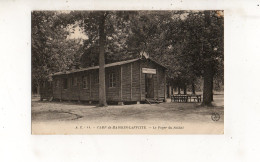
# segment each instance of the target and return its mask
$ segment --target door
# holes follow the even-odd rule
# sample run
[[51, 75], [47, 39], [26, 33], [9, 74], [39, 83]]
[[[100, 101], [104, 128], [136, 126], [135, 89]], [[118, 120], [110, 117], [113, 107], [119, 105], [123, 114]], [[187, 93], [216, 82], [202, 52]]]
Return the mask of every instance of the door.
[[154, 98], [154, 82], [153, 75], [151, 74], [145, 74], [145, 86], [146, 98]]

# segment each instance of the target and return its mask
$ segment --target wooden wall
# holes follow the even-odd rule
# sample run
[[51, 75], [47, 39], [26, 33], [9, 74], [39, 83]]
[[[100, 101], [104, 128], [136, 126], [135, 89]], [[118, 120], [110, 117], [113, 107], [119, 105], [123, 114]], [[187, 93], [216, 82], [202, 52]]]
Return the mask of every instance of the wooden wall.
[[142, 68], [149, 68], [156, 69], [156, 75], [153, 75], [154, 89], [154, 98], [164, 98], [165, 96], [166, 87], [165, 76], [165, 69], [151, 61], [147, 60], [148, 61], [143, 61], [140, 63], [141, 81], [141, 100], [144, 100], [146, 95], [145, 94], [145, 75], [146, 74], [142, 73]]
[[[120, 91], [120, 66], [114, 66], [116, 67], [106, 68], [105, 72], [106, 74], [105, 78], [106, 86], [106, 97], [107, 101], [119, 101], [120, 99], [120, 93], [119, 95]], [[114, 87], [109, 87], [109, 80], [108, 82], [109, 78], [109, 73], [114, 73], [116, 78], [116, 86]], [[98, 96], [97, 99], [98, 101]]]
[[[138, 61], [134, 62], [117, 66], [106, 68], [106, 89], [107, 101], [143, 101], [145, 98], [145, 74], [142, 73], [142, 68], [152, 68], [157, 70], [157, 74], [153, 76], [154, 82], [154, 97], [156, 98], [165, 96], [165, 70], [161, 67], [154, 63], [150, 61]], [[98, 69], [64, 75], [54, 76], [53, 89], [53, 95], [54, 99], [69, 100], [96, 101], [98, 101], [98, 84], [97, 80], [98, 76]], [[115, 87], [109, 87], [109, 73], [115, 73], [116, 83]], [[88, 83], [87, 88], [83, 89], [82, 76], [87, 76]], [[66, 89], [63, 88], [63, 78], [68, 78], [68, 88]], [[72, 81], [73, 77], [77, 77], [77, 85], [72, 85]], [[59, 80], [59, 84], [57, 87], [56, 84], [57, 80]]]
[[140, 62], [133, 62], [132, 65], [132, 100], [135, 101], [140, 101]]

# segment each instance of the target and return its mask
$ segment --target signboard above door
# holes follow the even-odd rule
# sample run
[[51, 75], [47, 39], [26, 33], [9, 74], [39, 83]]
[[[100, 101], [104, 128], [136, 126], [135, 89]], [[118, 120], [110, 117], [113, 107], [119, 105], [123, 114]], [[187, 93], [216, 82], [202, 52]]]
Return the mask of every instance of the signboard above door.
[[156, 69], [146, 68], [142, 68], [142, 72], [144, 73], [151, 74], [156, 74]]

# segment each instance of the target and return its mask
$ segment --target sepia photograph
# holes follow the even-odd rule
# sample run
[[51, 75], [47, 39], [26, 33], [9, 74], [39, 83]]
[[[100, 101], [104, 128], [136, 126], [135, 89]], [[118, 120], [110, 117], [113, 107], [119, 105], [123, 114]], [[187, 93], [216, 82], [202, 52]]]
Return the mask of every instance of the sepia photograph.
[[224, 134], [224, 10], [135, 10], [131, 11], [117, 10], [97, 11], [85, 10], [55, 10], [51, 11], [37, 10], [31, 12], [31, 134], [47, 134]]
[[122, 1], [90, 0], [61, 0], [57, 1], [45, 0], [8, 0], [0, 2], [0, 75], [0, 161], [15, 162], [19, 161], [74, 162], [171, 162], [175, 161], [182, 162], [210, 162], [228, 161], [232, 162], [259, 161], [260, 110], [259, 106], [260, 78], [257, 74], [260, 70], [260, 45], [260, 1], [228, 0], [211, 1], [199, 0], [126, 0]]

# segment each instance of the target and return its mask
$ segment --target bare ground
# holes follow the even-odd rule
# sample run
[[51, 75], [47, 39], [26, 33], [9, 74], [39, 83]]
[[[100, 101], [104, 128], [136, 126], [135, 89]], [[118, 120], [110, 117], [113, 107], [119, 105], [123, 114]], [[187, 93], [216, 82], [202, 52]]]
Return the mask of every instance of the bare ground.
[[[220, 125], [224, 130], [224, 99], [223, 95], [214, 95], [214, 107], [201, 107], [199, 103], [173, 103], [169, 102], [165, 103], [148, 105], [150, 104], [128, 105], [121, 106], [115, 105], [110, 105], [107, 107], [98, 107], [95, 105], [87, 105], [78, 103], [70, 102], [56, 102], [40, 101], [37, 99], [32, 99], [32, 129], [34, 129], [41, 124], [53, 125], [62, 124], [70, 124], [81, 125], [81, 123], [94, 124], [102, 124], [109, 123], [118, 124], [129, 123], [140, 124], [144, 125], [149, 124], [153, 125], [157, 123], [195, 123], [199, 125], [206, 124]], [[217, 113], [220, 115], [220, 119], [218, 121], [214, 121], [211, 119], [212, 113]]]
[[178, 121], [182, 121], [199, 122], [208, 121], [208, 118], [211, 118], [212, 113], [215, 112], [219, 113], [221, 116], [219, 121], [223, 121], [224, 111], [223, 106], [207, 107], [202, 107], [196, 103], [170, 103], [155, 104], [125, 105], [123, 106], [111, 105], [107, 107], [98, 107], [95, 105], [88, 105], [73, 103], [66, 102], [62, 102], [32, 101], [32, 120], [35, 121], [50, 121], [48, 120], [57, 121], [84, 120], [89, 121], [98, 120], [107, 121], [111, 120], [124, 121], [138, 120], [142, 121], [157, 120]]

